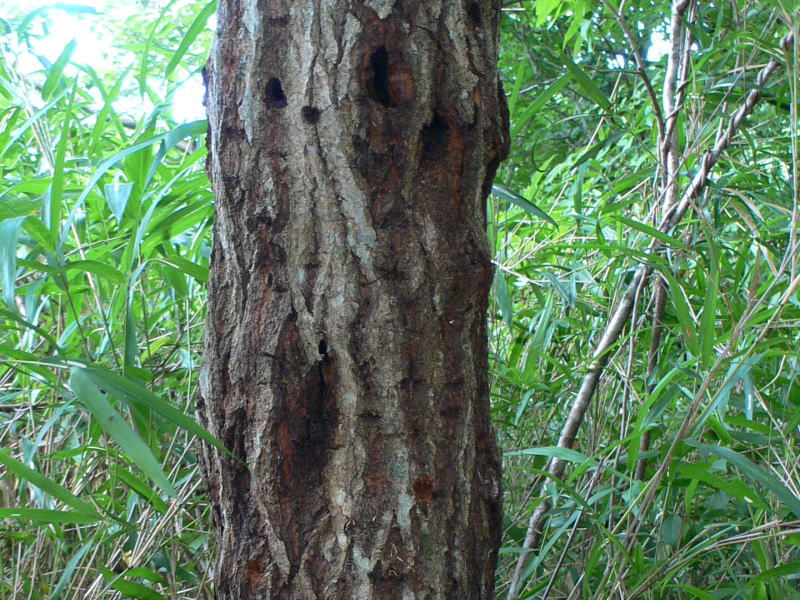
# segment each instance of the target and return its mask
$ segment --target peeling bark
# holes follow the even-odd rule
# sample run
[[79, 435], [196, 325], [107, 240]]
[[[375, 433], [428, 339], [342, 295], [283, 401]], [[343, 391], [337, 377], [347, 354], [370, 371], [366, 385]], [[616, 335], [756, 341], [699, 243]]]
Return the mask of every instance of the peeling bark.
[[199, 411], [207, 427], [232, 450], [240, 463], [204, 448], [202, 464], [218, 527], [217, 597], [221, 599], [491, 599], [501, 530], [500, 462], [489, 415], [485, 312], [493, 273], [485, 233], [485, 202], [496, 168], [507, 152], [507, 112], [496, 72], [499, 1], [425, 0], [401, 1], [221, 0], [218, 32], [206, 72], [209, 119], [209, 170], [217, 203], [205, 356]]

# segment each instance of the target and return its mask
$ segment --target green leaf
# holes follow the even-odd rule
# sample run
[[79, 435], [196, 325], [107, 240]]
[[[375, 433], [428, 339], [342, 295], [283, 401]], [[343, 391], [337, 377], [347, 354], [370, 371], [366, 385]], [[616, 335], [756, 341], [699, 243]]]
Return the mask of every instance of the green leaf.
[[168, 581], [161, 575], [153, 570], [142, 567], [128, 569], [125, 573], [125, 575], [130, 578], [141, 578], [156, 583], [168, 585]]
[[753, 584], [785, 576], [797, 576], [800, 572], [800, 560], [796, 560], [764, 571], [760, 573], [749, 581], [750, 584]]
[[43, 222], [47, 225], [54, 239], [58, 236], [62, 218], [63, 192], [64, 184], [65, 166], [67, 146], [69, 142], [75, 96], [78, 80], [74, 79], [64, 115], [61, 131], [56, 149], [55, 163], [53, 167], [53, 173], [52, 184], [49, 190], [49, 202], [45, 201], [42, 217]]
[[575, 161], [573, 166], [577, 167], [588, 161], [597, 157], [602, 150], [608, 146], [612, 146], [623, 137], [622, 131], [609, 136], [593, 145], [579, 156]]
[[207, 131], [208, 124], [206, 120], [199, 120], [179, 125], [165, 134], [151, 165], [143, 187], [148, 187], [158, 167], [161, 163], [166, 153], [182, 140], [188, 137], [196, 137], [204, 135]]
[[745, 503], [751, 504], [760, 510], [769, 510], [768, 504], [753, 490], [738, 478], [730, 481], [722, 479], [710, 471], [710, 465], [699, 463], [693, 463], [681, 462], [676, 467], [676, 473], [696, 480], [704, 483], [727, 494], [733, 498]]
[[138, 478], [128, 471], [120, 466], [117, 466], [114, 470], [114, 474], [129, 487], [140, 496], [150, 502], [155, 510], [163, 514], [168, 510], [168, 505], [159, 497], [157, 493], [146, 485], [145, 482]]
[[48, 99], [52, 94], [61, 79], [64, 69], [68, 63], [77, 45], [76, 41], [72, 39], [65, 47], [55, 62], [48, 70], [48, 76], [42, 88], [42, 94], [43, 98]]
[[23, 216], [28, 216], [39, 208], [41, 203], [33, 200], [19, 199], [5, 199], [0, 202], [0, 221]]
[[712, 267], [712, 271], [706, 282], [704, 304], [700, 322], [700, 336], [701, 364], [706, 368], [710, 368], [714, 361], [714, 344], [716, 340], [715, 332], [717, 312], [718, 292], [717, 269]]
[[17, 256], [17, 245], [19, 229], [27, 217], [21, 216], [0, 222], [0, 286], [2, 286], [3, 298], [9, 309], [16, 312], [17, 308], [15, 301], [16, 286]]
[[198, 14], [183, 37], [178, 48], [173, 55], [165, 70], [165, 77], [169, 77], [174, 70], [180, 63], [188, 49], [198, 36], [206, 27], [207, 22], [211, 15], [215, 13], [217, 6], [216, 0], [213, 0], [207, 4]]
[[166, 600], [164, 596], [144, 585], [130, 581], [115, 573], [105, 567], [101, 566], [100, 569], [105, 580], [111, 588], [121, 593], [126, 597], [144, 600]]
[[148, 447], [107, 400], [92, 380], [84, 367], [71, 367], [70, 372], [70, 386], [80, 400], [90, 411], [104, 430], [117, 442], [133, 464], [137, 466], [158, 485], [161, 490], [172, 498], [177, 498], [177, 493]]
[[57, 584], [53, 589], [48, 600], [57, 600], [62, 598], [62, 594], [68, 587], [71, 581], [73, 575], [76, 569], [90, 549], [96, 548], [96, 540], [92, 535], [70, 559], [67, 563]]
[[691, 314], [685, 291], [681, 285], [670, 275], [667, 275], [662, 269], [661, 273], [666, 277], [669, 282], [668, 289], [671, 300], [685, 337], [686, 344], [691, 354], [699, 359], [699, 347], [695, 322]]
[[13, 519], [30, 520], [45, 523], [54, 524], [58, 523], [75, 524], [92, 524], [99, 520], [99, 515], [94, 516], [82, 512], [24, 508], [0, 508], [0, 519]]
[[729, 448], [718, 446], [702, 444], [692, 439], [686, 439], [685, 444], [708, 453], [716, 455], [738, 468], [748, 476], [771, 491], [796, 517], [800, 518], [800, 499], [778, 479], [772, 474], [767, 472], [745, 457]]
[[582, 88], [587, 97], [604, 110], [611, 111], [611, 105], [606, 95], [604, 94], [593, 80], [581, 67], [576, 64], [565, 54], [561, 54], [560, 57], [561, 62], [575, 79], [581, 89]]
[[105, 196], [111, 211], [118, 223], [122, 221], [128, 201], [134, 188], [134, 183], [116, 183], [114, 184], [106, 184], [104, 187]]
[[84, 260], [78, 261], [71, 261], [65, 264], [62, 268], [63, 271], [76, 270], [87, 273], [92, 273], [109, 281], [118, 285], [124, 285], [126, 280], [123, 274], [113, 266], [95, 261]]
[[547, 103], [565, 88], [572, 79], [572, 74], [568, 72], [560, 77], [543, 91], [531, 104], [526, 107], [523, 113], [514, 119], [510, 135], [512, 139], [516, 138]]
[[666, 586], [671, 589], [676, 589], [684, 591], [692, 597], [702, 600], [718, 600], [718, 597], [711, 594], [693, 586], [685, 584], [675, 584], [675, 585]]
[[64, 89], [52, 99], [43, 107], [30, 116], [25, 122], [10, 138], [8, 142], [0, 153], [0, 158], [4, 157], [10, 149], [19, 147], [18, 142], [22, 137], [34, 124], [43, 119], [47, 114], [70, 90]]
[[57, 340], [48, 333], [48, 332], [24, 319], [15, 312], [0, 309], [0, 317], [16, 323], [20, 326], [35, 332], [39, 335], [56, 349], [60, 351], [60, 347]]
[[546, 213], [541, 209], [520, 195], [506, 187], [495, 183], [492, 188], [492, 192], [497, 196], [502, 198], [521, 208], [527, 212], [546, 221], [558, 229], [557, 223]]
[[37, 216], [32, 216], [25, 220], [24, 226], [25, 232], [46, 252], [52, 255], [56, 254], [56, 247], [57, 249], [56, 239], [49, 229], [45, 225]]
[[160, 260], [161, 263], [170, 268], [178, 271], [193, 278], [198, 282], [202, 284], [207, 284], [209, 269], [186, 259], [178, 255], [174, 254]]
[[130, 403], [135, 403], [152, 410], [157, 414], [222, 451], [232, 458], [232, 453], [204, 428], [193, 419], [169, 404], [140, 385], [103, 369], [95, 367], [87, 367], [81, 370], [97, 387], [102, 388], [112, 395]]
[[677, 548], [680, 542], [682, 526], [682, 518], [678, 515], [673, 514], [666, 516], [662, 524], [661, 531], [662, 538], [666, 544], [673, 548]]
[[595, 460], [575, 450], [553, 446], [545, 447], [531, 448], [508, 452], [504, 453], [505, 456], [512, 456], [531, 455], [544, 456], [550, 458], [556, 458], [560, 460], [579, 464], [590, 463], [595, 464]]
[[139, 72], [137, 78], [139, 85], [139, 92], [141, 96], [145, 96], [148, 90], [147, 82], [149, 69], [151, 47], [158, 36], [159, 26], [176, 0], [169, 0], [162, 9], [157, 19], [154, 20], [150, 28], [147, 40], [139, 53], [141, 57]]
[[494, 284], [495, 296], [503, 318], [510, 330], [513, 328], [513, 304], [508, 289], [505, 274], [498, 268], [494, 278]]
[[688, 253], [690, 250], [685, 244], [678, 239], [666, 234], [651, 226], [619, 215], [614, 215], [614, 219], [630, 227], [647, 235], [657, 239], [667, 245], [684, 251]]
[[[66, 235], [76, 218], [79, 210], [83, 207], [83, 203], [101, 179], [109, 169], [127, 157], [153, 145], [169, 139], [173, 144], [164, 144], [169, 147], [177, 143], [177, 136], [193, 135], [206, 130], [208, 124], [204, 121], [198, 121], [177, 127], [169, 132], [160, 134], [134, 144], [115, 154], [101, 163], [86, 185], [78, 198], [62, 231], [61, 244], [65, 241]], [[157, 165], [154, 161], [150, 177], [154, 174]]]
[[4, 464], [8, 470], [29, 482], [51, 496], [59, 500], [83, 514], [99, 520], [100, 516], [92, 506], [77, 497], [57, 483], [47, 478], [40, 473], [31, 469], [21, 462], [12, 458], [6, 450], [0, 450], [0, 463]]
[[90, 152], [93, 154], [97, 148], [102, 134], [105, 130], [108, 121], [111, 119], [121, 133], [123, 130], [123, 126], [119, 117], [113, 110], [113, 102], [118, 98], [131, 67], [129, 67], [120, 75], [111, 90], [107, 93], [100, 78], [92, 71], [89, 72], [93, 82], [103, 96], [104, 104], [100, 111], [97, 115], [91, 137], [90, 146]]

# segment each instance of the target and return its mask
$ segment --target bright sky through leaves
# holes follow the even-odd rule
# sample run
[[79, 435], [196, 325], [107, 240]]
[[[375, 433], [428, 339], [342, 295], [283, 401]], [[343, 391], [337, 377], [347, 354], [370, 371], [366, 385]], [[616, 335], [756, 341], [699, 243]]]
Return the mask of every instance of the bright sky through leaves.
[[[106, 21], [122, 22], [137, 11], [136, 3], [117, 0], [83, 0], [79, 3], [60, 3], [64, 5], [78, 6], [96, 10], [98, 14], [74, 14], [61, 10], [50, 10], [50, 20], [53, 25], [43, 29], [41, 22], [35, 20], [32, 26], [31, 43], [34, 53], [28, 52], [21, 44], [18, 51], [12, 59], [17, 61], [17, 68], [23, 73], [33, 73], [43, 68], [35, 53], [54, 63], [67, 44], [74, 39], [77, 43], [71, 62], [92, 67], [99, 73], [108, 70], [113, 70], [112, 57], [126, 54], [126, 50], [116, 46], [111, 32], [103, 28]], [[200, 75], [193, 75], [175, 93], [172, 106], [172, 117], [179, 122], [189, 122], [205, 118], [205, 110], [202, 104], [203, 86]], [[123, 95], [116, 104], [117, 109], [137, 119], [149, 113], [154, 107], [148, 98], [127, 97]], [[23, 4], [16, 0], [0, 0], [0, 19], [9, 12], [28, 13], [38, 8], [59, 4], [48, 0], [25, 0]]]

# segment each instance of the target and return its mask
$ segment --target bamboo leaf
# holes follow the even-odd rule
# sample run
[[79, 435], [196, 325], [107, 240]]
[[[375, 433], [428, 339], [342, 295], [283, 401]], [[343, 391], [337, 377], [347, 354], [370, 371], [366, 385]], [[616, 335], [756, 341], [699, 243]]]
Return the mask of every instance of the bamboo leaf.
[[92, 524], [99, 520], [99, 515], [94, 516], [82, 512], [26, 508], [0, 508], [0, 519], [13, 519], [30, 520], [47, 524]]
[[192, 418], [173, 407], [167, 402], [152, 393], [140, 385], [130, 380], [114, 374], [106, 370], [95, 367], [88, 367], [82, 370], [85, 375], [94, 385], [127, 402], [136, 404], [145, 407], [229, 455], [233, 457], [232, 453], [212, 435]]
[[81, 500], [65, 488], [10, 456], [6, 450], [0, 450], [0, 463], [4, 464], [8, 470], [37, 487], [49, 495], [59, 500], [83, 514], [99, 520], [100, 516], [94, 508], [89, 504]]
[[516, 456], [529, 455], [544, 456], [548, 458], [556, 458], [565, 461], [579, 464], [590, 463], [595, 463], [593, 459], [577, 451], [571, 449], [553, 446], [547, 447], [531, 448], [503, 453], [506, 456]]
[[495, 195], [504, 199], [521, 208], [531, 214], [546, 221], [558, 229], [557, 223], [541, 209], [520, 195], [506, 187], [498, 184], [494, 184], [492, 190]]
[[773, 493], [796, 517], [800, 518], [800, 499], [779, 480], [773, 475], [767, 472], [745, 457], [731, 449], [726, 447], [702, 444], [694, 440], [686, 439], [686, 444], [697, 449], [720, 457], [739, 469], [749, 477], [762, 485]]
[[615, 215], [614, 218], [618, 221], [632, 228], [656, 239], [672, 247], [682, 250], [686, 252], [690, 252], [689, 248], [682, 242], [678, 239], [666, 234], [651, 226], [620, 215]]
[[61, 598], [63, 593], [68, 587], [72, 579], [73, 574], [89, 550], [96, 548], [96, 542], [94, 537], [90, 537], [70, 559], [67, 563], [57, 584], [53, 589], [48, 600], [57, 600]]
[[46, 100], [51, 96], [56, 87], [60, 82], [64, 69], [69, 62], [77, 44], [76, 40], [71, 40], [64, 48], [60, 55], [49, 69], [47, 78], [42, 88], [42, 95]]
[[20, 228], [27, 217], [21, 216], [0, 222], [0, 286], [2, 286], [3, 298], [9, 309], [15, 312], [17, 311], [15, 300], [17, 268], [17, 241]]
[[504, 320], [510, 329], [513, 327], [513, 307], [504, 273], [498, 268], [494, 278], [494, 285], [495, 295]]
[[113, 184], [106, 184], [104, 187], [105, 196], [107, 200], [109, 207], [118, 223], [122, 221], [128, 201], [134, 188], [134, 183], [115, 183]]
[[216, 0], [207, 3], [197, 15], [182, 39], [178, 48], [173, 55], [165, 70], [165, 77], [169, 78], [170, 75], [180, 63], [188, 49], [198, 36], [206, 27], [208, 19], [215, 13], [217, 6]]
[[156, 483], [161, 490], [171, 497], [177, 498], [177, 493], [148, 447], [110, 404], [92, 380], [84, 367], [71, 367], [70, 372], [70, 386], [84, 405], [90, 410], [99, 423], [120, 446], [134, 464]]
[[753, 584], [781, 577], [790, 576], [796, 576], [800, 571], [800, 560], [796, 560], [764, 571], [752, 578], [749, 583]]
[[560, 60], [575, 79], [581, 89], [582, 88], [587, 97], [594, 102], [605, 111], [611, 110], [611, 105], [606, 95], [600, 89], [594, 81], [585, 72], [580, 66], [575, 63], [565, 54], [560, 54]]

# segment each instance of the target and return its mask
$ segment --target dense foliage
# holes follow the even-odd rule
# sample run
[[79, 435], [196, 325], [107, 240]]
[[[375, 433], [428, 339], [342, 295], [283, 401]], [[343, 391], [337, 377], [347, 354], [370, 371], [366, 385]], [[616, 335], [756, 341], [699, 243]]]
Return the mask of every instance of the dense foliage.
[[[800, 574], [800, 359], [800, 285], [796, 40], [783, 51], [779, 41], [798, 24], [789, 0], [685, 3], [676, 69], [670, 70], [670, 43], [676, 34], [668, 2], [597, 0], [505, 2], [501, 68], [511, 114], [512, 155], [501, 169], [489, 207], [489, 227], [498, 265], [491, 321], [493, 411], [506, 458], [506, 538], [498, 574], [498, 598], [798, 598]], [[204, 121], [177, 122], [172, 103], [182, 83], [197, 77], [208, 49], [214, 3], [140, 1], [125, 20], [72, 6], [0, 15], [0, 291], [0, 597], [54, 600], [58, 598], [210, 598], [211, 526], [194, 455], [200, 430], [191, 419], [201, 348], [213, 200], [204, 170]], [[72, 59], [75, 43], [31, 73], [19, 57], [36, 54], [37, 43], [74, 13], [113, 35], [117, 49], [101, 69]], [[754, 88], [762, 94], [675, 227], [661, 228], [663, 216], [707, 166], [705, 157]], [[649, 273], [634, 289], [631, 313], [599, 362], [594, 354], [612, 315], [644, 265]], [[599, 373], [574, 443], [558, 443], [585, 375]], [[551, 504], [541, 539], [530, 552], [524, 539], [534, 510]], [[565, 461], [563, 476], [547, 478], [548, 460]], [[772, 58], [777, 64], [767, 82], [756, 77]], [[675, 132], [671, 161], [663, 149], [670, 130]]]

